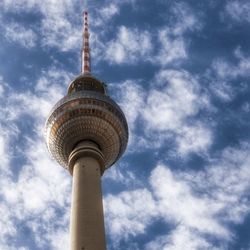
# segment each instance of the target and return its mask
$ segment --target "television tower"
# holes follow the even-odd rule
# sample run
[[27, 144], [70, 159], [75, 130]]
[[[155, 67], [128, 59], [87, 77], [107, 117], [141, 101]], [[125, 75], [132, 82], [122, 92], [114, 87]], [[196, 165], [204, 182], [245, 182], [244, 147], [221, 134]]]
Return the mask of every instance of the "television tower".
[[82, 73], [70, 83], [68, 88], [67, 95], [60, 100], [52, 109], [46, 122], [45, 129], [46, 141], [49, 152], [56, 161], [65, 168], [68, 169], [73, 178], [70, 231], [71, 239], [70, 244], [72, 250], [101, 250], [106, 249], [101, 184], [101, 177], [105, 170], [115, 163], [125, 151], [128, 140], [128, 128], [125, 116], [120, 108], [107, 94], [106, 85], [91, 74], [88, 21], [88, 13], [85, 11], [83, 16], [84, 20], [82, 56]]

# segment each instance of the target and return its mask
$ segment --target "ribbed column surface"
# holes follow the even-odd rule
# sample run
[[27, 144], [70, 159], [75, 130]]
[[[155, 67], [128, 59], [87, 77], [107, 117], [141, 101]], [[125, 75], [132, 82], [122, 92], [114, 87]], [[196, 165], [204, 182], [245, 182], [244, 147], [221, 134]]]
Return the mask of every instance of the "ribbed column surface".
[[71, 237], [71, 250], [106, 250], [105, 234], [103, 211], [102, 196], [101, 183], [101, 175], [100, 164], [98, 160], [93, 157], [89, 156], [82, 156], [75, 161], [73, 169], [73, 182], [71, 216], [71, 225], [70, 229]]

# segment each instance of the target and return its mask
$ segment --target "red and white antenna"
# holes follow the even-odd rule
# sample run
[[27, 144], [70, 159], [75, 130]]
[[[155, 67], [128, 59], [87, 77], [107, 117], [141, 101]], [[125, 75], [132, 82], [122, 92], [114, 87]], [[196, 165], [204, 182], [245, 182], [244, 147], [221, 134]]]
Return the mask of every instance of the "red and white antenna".
[[82, 55], [82, 73], [90, 73], [91, 71], [90, 56], [89, 39], [88, 22], [88, 12], [86, 11], [84, 11], [83, 15], [84, 21], [83, 34], [83, 38]]

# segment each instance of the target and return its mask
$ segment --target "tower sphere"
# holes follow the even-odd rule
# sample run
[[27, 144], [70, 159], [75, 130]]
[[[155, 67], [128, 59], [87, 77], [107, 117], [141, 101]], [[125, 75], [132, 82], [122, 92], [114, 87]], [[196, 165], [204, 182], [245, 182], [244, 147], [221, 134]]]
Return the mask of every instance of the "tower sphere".
[[103, 155], [105, 168], [109, 167], [116, 162], [126, 149], [128, 138], [128, 128], [125, 116], [120, 108], [107, 94], [105, 84], [94, 77], [89, 73], [83, 73], [74, 80], [73, 80], [69, 86], [67, 95], [60, 100], [53, 108], [46, 122], [45, 129], [47, 147], [51, 154], [59, 164], [68, 169], [69, 155], [76, 146], [83, 141], [91, 141], [97, 144]]

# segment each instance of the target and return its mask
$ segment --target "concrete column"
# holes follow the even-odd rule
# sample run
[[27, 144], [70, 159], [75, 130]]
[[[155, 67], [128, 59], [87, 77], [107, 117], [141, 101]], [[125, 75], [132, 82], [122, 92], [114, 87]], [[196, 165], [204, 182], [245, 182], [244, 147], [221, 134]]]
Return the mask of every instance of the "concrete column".
[[104, 168], [103, 163], [103, 159], [101, 151], [98, 149], [97, 145], [91, 142], [82, 142], [74, 149], [70, 156], [69, 165], [70, 172], [72, 173], [73, 179], [72, 201], [71, 210], [71, 223], [70, 227], [71, 243], [71, 250], [105, 250], [106, 248], [104, 222], [102, 198], [101, 183], [101, 175]]

